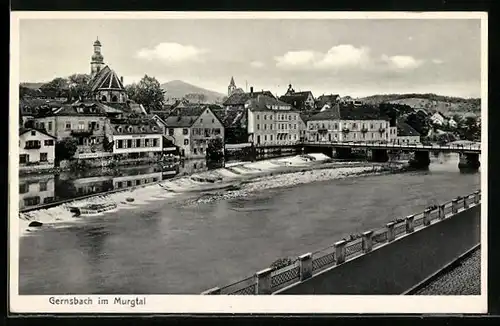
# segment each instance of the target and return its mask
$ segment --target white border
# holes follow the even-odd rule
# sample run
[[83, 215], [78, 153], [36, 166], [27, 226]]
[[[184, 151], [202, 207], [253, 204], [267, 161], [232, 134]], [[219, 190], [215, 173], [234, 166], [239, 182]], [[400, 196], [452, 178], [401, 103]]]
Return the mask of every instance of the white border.
[[[487, 313], [487, 215], [488, 195], [487, 180], [488, 136], [487, 132], [488, 120], [488, 79], [487, 35], [488, 20], [487, 13], [479, 12], [426, 12], [422, 13], [404, 12], [33, 12], [13, 11], [11, 15], [11, 40], [10, 55], [11, 63], [10, 88], [9, 165], [9, 231], [10, 312], [15, 313], [117, 313], [121, 314], [138, 313], [335, 313]], [[108, 298], [111, 303], [116, 296], [91, 296], [95, 304], [83, 306], [53, 305], [48, 302], [49, 296], [22, 296], [18, 295], [19, 241], [18, 200], [18, 169], [12, 167], [18, 166], [18, 134], [19, 36], [19, 19], [258, 19], [264, 19], [442, 19], [481, 19], [481, 79], [482, 160], [483, 167], [481, 171], [482, 208], [481, 215], [481, 296], [363, 296], [321, 295], [238, 296], [166, 295], [146, 295], [147, 304], [133, 308], [127, 306], [107, 305], [96, 305], [97, 297]], [[122, 297], [131, 299], [143, 296], [127, 295]], [[78, 295], [77, 298], [86, 298], [90, 296]], [[56, 296], [69, 298], [74, 296]]]

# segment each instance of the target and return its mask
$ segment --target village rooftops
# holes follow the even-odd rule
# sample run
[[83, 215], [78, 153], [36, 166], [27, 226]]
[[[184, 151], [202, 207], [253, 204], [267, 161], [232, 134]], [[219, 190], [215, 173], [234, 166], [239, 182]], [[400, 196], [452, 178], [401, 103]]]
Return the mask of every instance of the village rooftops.
[[281, 110], [294, 111], [291, 105], [287, 103], [265, 95], [261, 95], [256, 98], [251, 99], [245, 104], [248, 104], [248, 109], [255, 112], [259, 111], [280, 111], [280, 109], [276, 109], [275, 107], [285, 107], [288, 109], [281, 109]]
[[114, 121], [110, 123], [113, 135], [126, 135], [131, 134], [129, 135], [138, 134], [163, 134], [161, 128], [154, 123], [154, 121], [149, 122], [145, 123], [138, 123], [128, 122], [130, 123]]
[[174, 108], [168, 116], [159, 117], [164, 121], [165, 126], [169, 128], [184, 128], [191, 127], [192, 125], [200, 116], [207, 108], [206, 106], [195, 106], [191, 107]]
[[399, 122], [397, 125], [397, 136], [420, 136], [420, 133], [418, 132], [412, 127], [406, 123], [402, 122]]
[[235, 93], [230, 96], [229, 97], [223, 104], [225, 106], [242, 106], [249, 100], [253, 98], [257, 98], [260, 95], [264, 95], [276, 99], [276, 97], [269, 91], [264, 91], [264, 90], [260, 92], [240, 93]]
[[99, 71], [89, 83], [90, 87], [93, 92], [100, 89], [119, 90], [124, 90], [124, 87], [120, 79], [113, 70], [110, 69], [109, 66], [105, 66], [102, 70]]
[[369, 105], [362, 105], [358, 106], [350, 105], [341, 105], [338, 107], [334, 107], [314, 115], [308, 119], [308, 121], [335, 120], [383, 120], [388, 121], [390, 118], [380, 113], [379, 109], [377, 107]]

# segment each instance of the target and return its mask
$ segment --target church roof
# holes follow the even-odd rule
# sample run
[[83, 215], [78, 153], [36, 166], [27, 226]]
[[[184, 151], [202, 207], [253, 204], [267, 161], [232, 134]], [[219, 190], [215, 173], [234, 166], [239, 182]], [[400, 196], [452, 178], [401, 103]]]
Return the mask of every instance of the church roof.
[[229, 85], [232, 86], [236, 87], [235, 82], [233, 77], [231, 77], [231, 80]]
[[100, 89], [109, 89], [124, 90], [124, 87], [120, 79], [114, 71], [109, 68], [109, 66], [105, 66], [102, 70], [100, 70], [90, 82], [90, 87], [93, 92]]

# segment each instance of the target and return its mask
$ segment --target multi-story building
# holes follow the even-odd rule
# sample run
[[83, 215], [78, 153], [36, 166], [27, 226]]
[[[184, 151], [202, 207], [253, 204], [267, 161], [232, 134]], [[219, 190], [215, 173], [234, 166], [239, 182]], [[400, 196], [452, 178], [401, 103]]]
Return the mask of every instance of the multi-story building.
[[445, 124], [446, 122], [446, 117], [442, 114], [439, 112], [435, 112], [430, 118], [430, 120], [433, 124], [441, 126]]
[[285, 95], [281, 96], [279, 99], [282, 101], [287, 103], [291, 105], [296, 109], [302, 111], [315, 109], [315, 100], [313, 94], [309, 91], [305, 91], [297, 92], [293, 89], [291, 83]]
[[108, 117], [120, 117], [123, 113], [122, 111], [94, 101], [95, 102], [76, 102], [72, 104], [68, 104], [54, 110], [39, 114], [35, 119], [35, 126], [40, 129], [44, 129], [49, 134], [57, 138], [58, 141], [69, 137], [77, 140], [78, 146], [75, 157], [81, 154], [104, 152], [104, 142], [106, 130], [109, 129], [109, 121]]
[[246, 104], [248, 112], [248, 124], [247, 128], [248, 132], [248, 141], [257, 146], [274, 145], [288, 145], [296, 143], [300, 141], [300, 127], [301, 119], [298, 111], [293, 109], [291, 105], [271, 97], [262, 95], [250, 100]]
[[389, 117], [380, 117], [378, 110], [374, 107], [369, 106], [357, 107], [354, 110], [352, 106], [336, 106], [335, 108], [321, 112], [309, 118], [307, 122], [307, 140], [315, 142], [378, 142], [382, 141], [389, 142], [396, 138], [397, 135], [395, 126], [390, 126]]
[[121, 119], [110, 121], [110, 128], [106, 130], [107, 141], [113, 143], [112, 150], [113, 157], [123, 159], [161, 158], [163, 148], [163, 130], [152, 120], [143, 120], [132, 121], [129, 119]]
[[21, 171], [29, 169], [49, 169], [54, 167], [55, 157], [55, 143], [56, 137], [53, 136], [47, 133], [43, 130], [39, 130], [31, 128], [19, 128], [19, 170]]
[[222, 122], [207, 105], [195, 107], [176, 108], [167, 116], [162, 118], [157, 115], [153, 117], [159, 125], [163, 126], [165, 138], [172, 142], [179, 149], [181, 157], [190, 158], [202, 158], [206, 156], [206, 150], [209, 142], [216, 138], [220, 138], [224, 143], [224, 126]]
[[250, 92], [248, 93], [237, 91], [233, 91], [232, 93], [222, 104], [225, 110], [237, 110], [239, 109], [244, 110], [246, 105], [247, 101], [253, 98], [257, 98], [258, 96], [263, 95], [276, 99], [272, 92], [263, 90], [259, 92], [254, 92], [254, 88], [250, 86]]

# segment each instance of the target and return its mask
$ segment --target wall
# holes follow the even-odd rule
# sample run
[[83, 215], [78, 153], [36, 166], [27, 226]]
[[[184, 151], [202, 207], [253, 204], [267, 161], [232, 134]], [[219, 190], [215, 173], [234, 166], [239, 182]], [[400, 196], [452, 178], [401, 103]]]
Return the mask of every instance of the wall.
[[369, 253], [327, 270], [309, 279], [285, 289], [276, 294], [386, 294], [401, 294], [419, 283], [480, 242], [480, 204], [414, 233], [398, 239]]
[[[300, 141], [300, 117], [298, 111], [292, 111], [289, 106], [287, 110], [271, 110], [251, 112], [252, 117], [251, 121], [249, 118], [249, 133], [252, 129], [254, 133], [253, 142], [255, 144], [272, 145], [284, 145]], [[279, 138], [277, 134], [286, 134], [286, 138]], [[260, 135], [260, 142], [258, 141], [259, 137]], [[253, 124], [250, 124], [250, 120]]]
[[397, 136], [395, 140], [395, 143], [398, 144], [411, 144], [420, 143], [420, 136]]
[[[389, 122], [382, 120], [314, 120], [307, 122], [307, 139], [310, 141], [372, 141], [389, 140], [391, 137], [390, 133]], [[317, 129], [327, 129], [326, 133], [318, 133]], [[381, 134], [378, 132], [380, 127], [384, 128], [385, 132]], [[345, 128], [349, 129], [350, 133], [344, 133], [341, 131]], [[363, 125], [367, 130], [363, 137], [362, 131]], [[337, 128], [335, 128], [335, 124], [337, 124]]]
[[[113, 135], [113, 140], [115, 143], [113, 149], [113, 153], [116, 154], [137, 153], [144, 152], [155, 152], [162, 151], [163, 145], [163, 139], [162, 134], [136, 134], [132, 135]], [[119, 139], [123, 141], [123, 146], [125, 146], [128, 140], [132, 140], [132, 148], [117, 148]], [[141, 147], [135, 147], [135, 143], [139, 138], [141, 141]], [[145, 139], [149, 139], [150, 146], [145, 147]], [[153, 142], [153, 139], [156, 139], [156, 146], [154, 147], [152, 146]]]
[[19, 181], [19, 209], [23, 209], [28, 207], [51, 202], [54, 201], [55, 191], [54, 175], [43, 175], [41, 176], [25, 177], [21, 177]]

